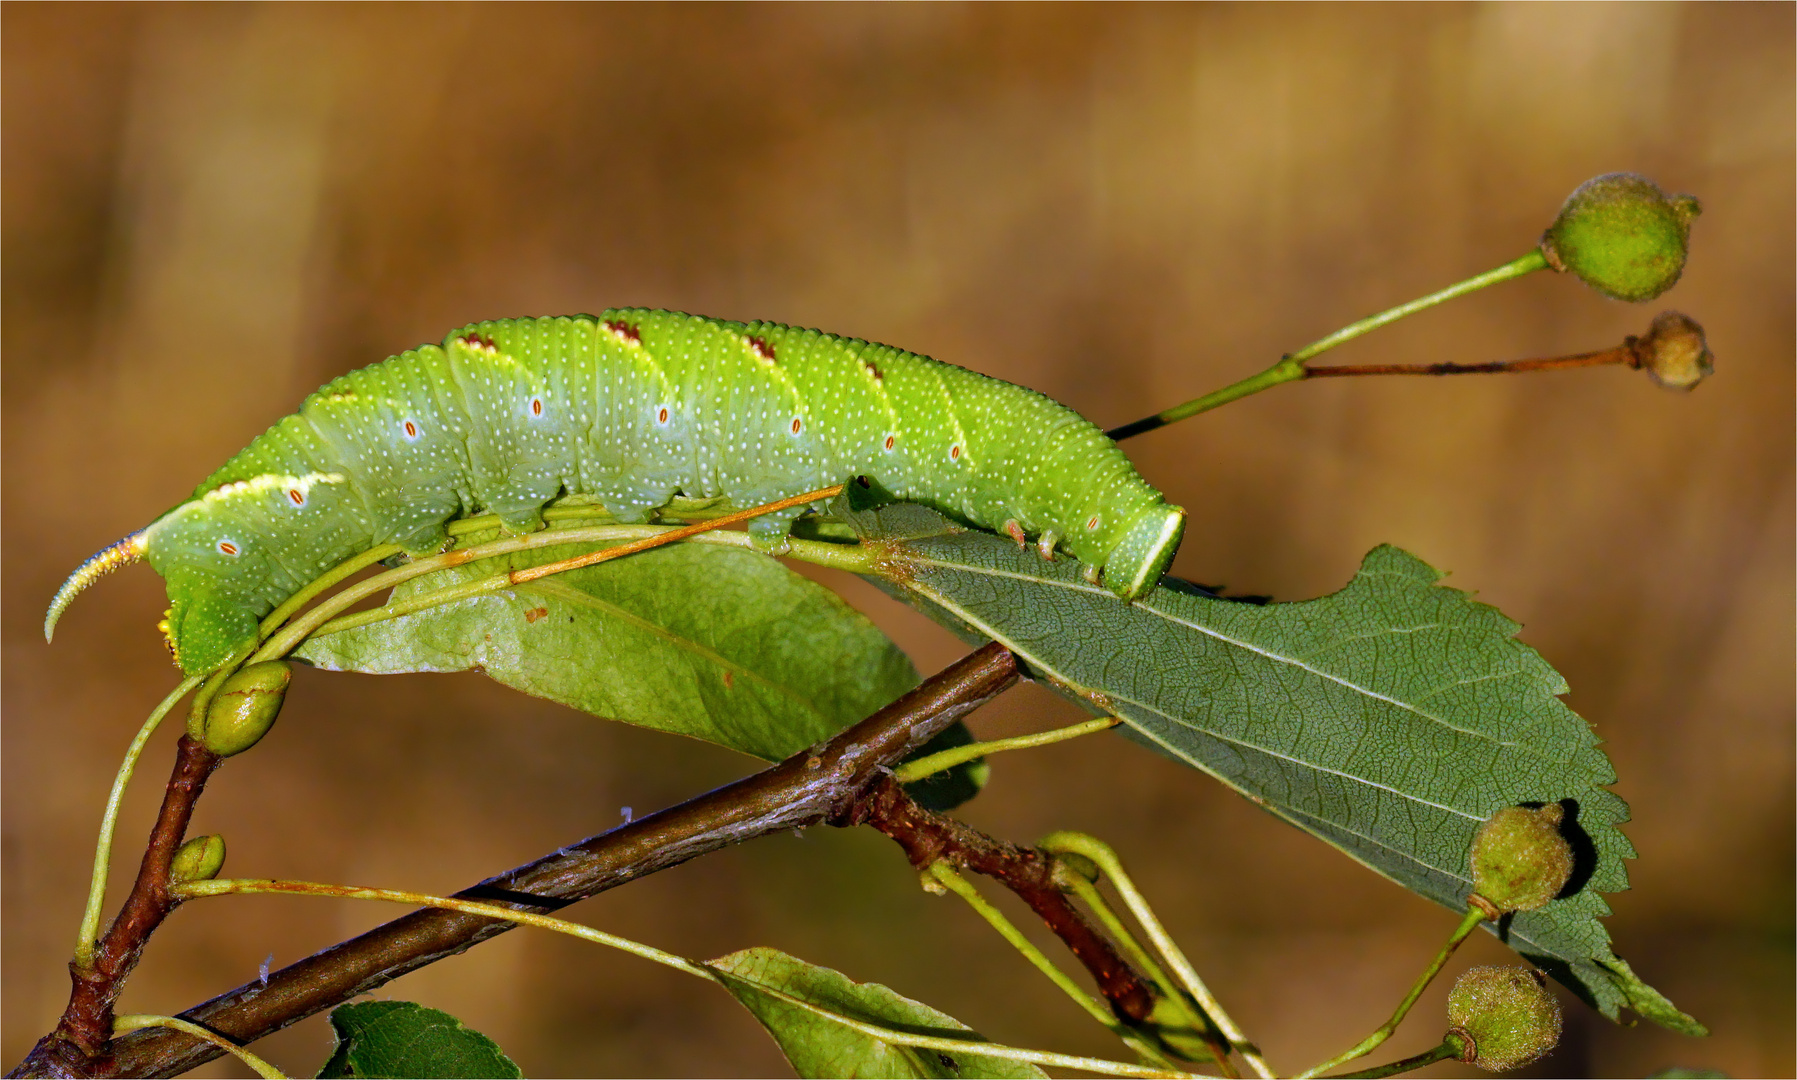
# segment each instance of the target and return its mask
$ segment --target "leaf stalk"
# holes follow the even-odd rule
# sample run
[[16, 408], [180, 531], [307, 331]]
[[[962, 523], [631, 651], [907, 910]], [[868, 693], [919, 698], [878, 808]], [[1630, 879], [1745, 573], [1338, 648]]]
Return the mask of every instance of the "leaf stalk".
[[88, 896], [72, 961], [78, 970], [89, 971], [93, 968], [110, 869], [110, 861], [122, 800], [144, 748], [163, 720], [183, 697], [201, 683], [201, 677], [195, 676], [183, 680], [150, 714], [128, 747], [115, 776], [104, 811], [98, 837]]
[[[1284, 357], [1268, 369], [1236, 383], [1161, 412], [1106, 431], [1107, 436], [1117, 442], [1194, 416], [1278, 385], [1311, 377], [1316, 373], [1307, 367], [1308, 361], [1326, 351], [1416, 313], [1483, 288], [1549, 267], [1540, 249], [1532, 249], [1526, 254], [1494, 269], [1352, 323]], [[1359, 374], [1391, 373], [1367, 371]]]
[[1006, 751], [1047, 745], [1111, 729], [1124, 722], [1118, 717], [1101, 717], [1092, 720], [1044, 732], [984, 742], [971, 743], [941, 751], [905, 764], [894, 770], [894, 777], [900, 784], [908, 784], [946, 770], [968, 761]]
[[[1374, 1050], [1391, 1036], [1426, 989], [1460, 945], [1488, 916], [1478, 905], [1473, 905], [1414, 984], [1388, 1020], [1355, 1046], [1297, 1075], [1296, 1080], [1308, 1080], [1340, 1065], [1364, 1056]], [[1355, 1075], [1384, 1076], [1392, 1073], [1374, 1071]]]
[[1050, 853], [1068, 853], [1083, 856], [1096, 865], [1117, 891], [1119, 896], [1193, 999], [1224, 1035], [1233, 1050], [1241, 1055], [1258, 1077], [1269, 1080], [1275, 1075], [1256, 1046], [1222, 1007], [1172, 938], [1122, 866], [1120, 858], [1108, 844], [1088, 835], [1070, 832], [1055, 832], [1044, 838], [1036, 846]]

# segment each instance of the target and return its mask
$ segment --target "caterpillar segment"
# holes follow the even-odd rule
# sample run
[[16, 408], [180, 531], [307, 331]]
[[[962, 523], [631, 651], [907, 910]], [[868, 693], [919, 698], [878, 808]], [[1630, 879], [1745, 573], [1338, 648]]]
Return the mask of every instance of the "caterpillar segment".
[[[1178, 546], [1185, 515], [1144, 482], [1116, 445], [1077, 413], [1034, 391], [888, 346], [771, 323], [735, 323], [664, 311], [621, 308], [600, 315], [487, 321], [333, 380], [245, 448], [169, 513], [84, 562], [56, 594], [46, 620], [46, 638], [74, 596], [112, 569], [144, 557], [166, 581], [171, 605], [164, 631], [178, 664], [190, 675], [211, 671], [252, 640], [260, 617], [329, 568], [371, 546], [394, 543], [415, 554], [442, 550], [453, 518], [492, 512], [513, 533], [540, 529], [545, 505], [568, 494], [595, 498], [622, 522], [643, 522], [678, 496], [756, 506], [864, 476], [894, 499], [918, 502], [1037, 547], [1046, 559], [1063, 550], [1083, 563], [1088, 577], [1128, 600], [1153, 587]], [[756, 518], [750, 534], [766, 550], [779, 550], [801, 509]]]

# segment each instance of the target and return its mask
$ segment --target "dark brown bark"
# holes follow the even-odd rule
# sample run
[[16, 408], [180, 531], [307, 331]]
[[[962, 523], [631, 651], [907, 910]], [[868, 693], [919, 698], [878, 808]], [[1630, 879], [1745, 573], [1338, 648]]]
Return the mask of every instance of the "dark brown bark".
[[[546, 912], [729, 845], [841, 816], [901, 758], [1014, 683], [1018, 676], [1014, 658], [1004, 647], [989, 643], [903, 697], [825, 743], [735, 783], [563, 849], [456, 894], [460, 898], [511, 904], [521, 910]], [[245, 1044], [514, 927], [512, 922], [426, 908], [407, 915], [188, 1010], [180, 1016]], [[180, 1032], [162, 1028], [141, 1029], [111, 1042], [109, 1051], [93, 1055], [58, 1028], [10, 1076], [174, 1076], [221, 1055], [217, 1048]]]
[[56, 1029], [39, 1041], [27, 1061], [42, 1060], [49, 1075], [69, 1075], [110, 1065], [108, 1055], [115, 1003], [150, 936], [179, 902], [169, 891], [169, 873], [173, 858], [183, 841], [196, 802], [211, 774], [223, 760], [184, 734], [178, 744], [176, 761], [133, 888], [113, 923], [98, 942], [91, 966], [84, 968], [71, 961], [72, 996]]
[[1041, 852], [987, 836], [961, 822], [918, 806], [897, 782], [885, 777], [871, 788], [839, 824], [865, 823], [898, 842], [919, 871], [940, 860], [997, 880], [1029, 905], [1092, 975], [1112, 1009], [1125, 1022], [1136, 1026], [1148, 1020], [1156, 999], [1150, 984], [1129, 965], [1110, 940], [1092, 926], [1053, 879], [1053, 865]]

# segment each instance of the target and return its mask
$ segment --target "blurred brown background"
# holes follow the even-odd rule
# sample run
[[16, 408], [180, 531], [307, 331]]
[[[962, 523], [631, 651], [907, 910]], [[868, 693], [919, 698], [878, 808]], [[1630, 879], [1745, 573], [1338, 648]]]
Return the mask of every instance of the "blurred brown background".
[[[1716, 1031], [1707, 1042], [1613, 1026], [1574, 1005], [1567, 1040], [1537, 1074], [1638, 1076], [1674, 1063], [1774, 1076], [1793, 1072], [1793, 7], [1779, 5], [1210, 6], [131, 6], [4, 6], [4, 1059], [14, 1063], [59, 1014], [96, 822], [119, 752], [175, 675], [159, 645], [160, 579], [138, 567], [83, 598], [48, 649], [39, 624], [53, 587], [86, 553], [149, 520], [326, 378], [481, 318], [645, 305], [797, 323], [894, 343], [1042, 389], [1108, 426], [1217, 387], [1356, 317], [1523, 253], [1576, 183], [1629, 168], [1705, 201], [1686, 280], [1659, 304], [1629, 308], [1548, 274], [1489, 291], [1340, 350], [1338, 362], [1478, 360], [1603, 348], [1675, 305], [1708, 327], [1719, 374], [1688, 397], [1618, 369], [1463, 381], [1347, 380], [1284, 388], [1129, 445], [1145, 475], [1194, 512], [1177, 573], [1294, 600], [1337, 589], [1375, 543], [1402, 544], [1513, 617], [1574, 688], [1570, 701], [1607, 738], [1640, 853], [1609, 929], [1641, 975]], [[276, 735], [217, 777], [195, 827], [228, 834], [231, 872], [447, 891], [750, 769], [725, 751], [591, 720], [468, 677], [380, 679], [303, 672]], [[1386, 1014], [1453, 920], [1178, 766], [1111, 737], [1004, 759], [968, 819], [1014, 840], [1079, 827], [1115, 841], [1216, 989], [1282, 1068], [1297, 1069], [1359, 1037]], [[580, 906], [572, 916], [697, 957], [767, 943], [926, 1000], [995, 1038], [1080, 1053], [1114, 1046], [962, 907], [923, 895], [895, 847], [879, 837], [820, 829], [734, 849]], [[521, 931], [383, 991], [452, 1010], [505, 1045], [530, 1075], [780, 1074], [774, 1045], [718, 990], [633, 958]], [[368, 905], [245, 897], [186, 908], [156, 938], [123, 1006], [170, 1013], [390, 916]], [[947, 634], [854, 581], [834, 581], [932, 671], [961, 651]], [[126, 811], [113, 896], [129, 880], [179, 723], [152, 748]], [[988, 737], [1072, 720], [1073, 708], [1029, 686], [975, 719]], [[309, 1076], [328, 1052], [329, 1030], [317, 1018], [257, 1046], [283, 1067]], [[1390, 1048], [1408, 1054], [1436, 1041], [1440, 991]], [[1456, 965], [1507, 956], [1482, 934]]]

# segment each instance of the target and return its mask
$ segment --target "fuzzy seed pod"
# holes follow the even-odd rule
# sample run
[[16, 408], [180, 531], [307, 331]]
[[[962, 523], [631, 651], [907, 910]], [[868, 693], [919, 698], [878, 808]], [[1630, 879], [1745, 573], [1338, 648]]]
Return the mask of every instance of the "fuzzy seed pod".
[[188, 839], [177, 851], [172, 859], [170, 878], [173, 884], [211, 880], [221, 871], [226, 854], [226, 848], [222, 836], [214, 834]]
[[291, 676], [290, 666], [285, 661], [271, 661], [245, 667], [228, 678], [209, 704], [202, 729], [194, 735], [209, 751], [228, 758], [251, 748], [266, 734], [279, 714]]
[[1458, 978], [1448, 1000], [1450, 1035], [1459, 1037], [1464, 1046], [1461, 1060], [1492, 1072], [1517, 1069], [1539, 1059], [1554, 1048], [1560, 1036], [1562, 1018], [1558, 1002], [1548, 990], [1542, 973], [1525, 967], [1483, 966], [1470, 969]]
[[1544, 906], [1558, 894], [1570, 877], [1573, 867], [1572, 849], [1559, 830], [1564, 810], [1557, 804], [1548, 804], [1537, 809], [1515, 806], [1498, 811], [1480, 827], [1472, 845], [1470, 860], [1475, 893], [1500, 911], [1531, 911]]
[[1713, 356], [1708, 348], [1703, 329], [1697, 322], [1678, 312], [1669, 310], [1656, 315], [1648, 334], [1640, 338], [1630, 337], [1627, 342], [1633, 354], [1633, 366], [1644, 369], [1657, 384], [1663, 388], [1688, 391], [1713, 372]]
[[1650, 180], [1633, 173], [1611, 173], [1589, 180], [1570, 195], [1540, 243], [1541, 252], [1556, 270], [1572, 272], [1605, 296], [1632, 302], [1651, 300], [1673, 286], [1679, 279], [1686, 261], [1690, 223], [1702, 210], [1696, 198], [1686, 195], [1668, 197]]

